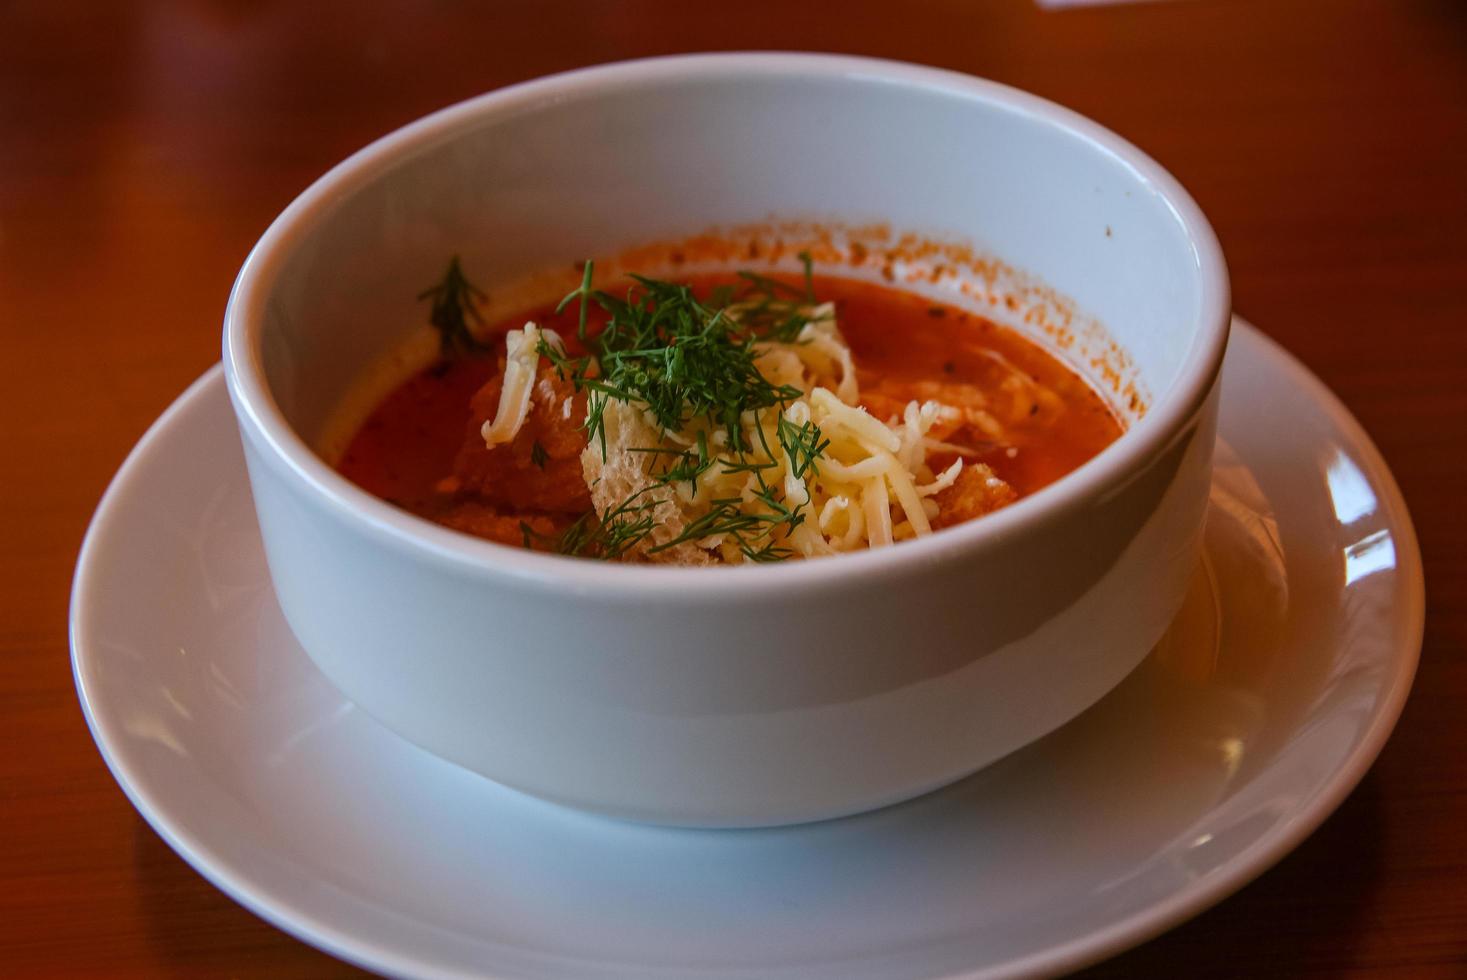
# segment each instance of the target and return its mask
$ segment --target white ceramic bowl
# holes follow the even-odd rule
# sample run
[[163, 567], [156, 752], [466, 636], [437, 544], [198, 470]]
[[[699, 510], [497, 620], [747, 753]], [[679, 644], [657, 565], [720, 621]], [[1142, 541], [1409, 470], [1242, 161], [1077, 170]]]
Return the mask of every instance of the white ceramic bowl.
[[[418, 745], [503, 783], [549, 799], [632, 819], [688, 825], [752, 826], [825, 818], [896, 802], [957, 779], [1059, 726], [1099, 698], [1142, 660], [1178, 608], [1196, 556], [1209, 483], [1219, 372], [1230, 317], [1226, 270], [1210, 226], [1176, 181], [1131, 145], [1069, 111], [1011, 89], [957, 74], [885, 62], [825, 56], [756, 54], [680, 57], [593, 68], [498, 91], [430, 116], [362, 150], [312, 186], [269, 228], [242, 268], [225, 317], [225, 364], [275, 589], [291, 629], [322, 671], [361, 707]], [[421, 316], [409, 300], [456, 251], [493, 286], [586, 256], [770, 215], [872, 220], [975, 243], [1064, 294], [1106, 326], [1150, 394], [1149, 411], [1112, 446], [1063, 480], [987, 518], [892, 548], [813, 562], [707, 569], [610, 565], [510, 549], [450, 532], [382, 503], [341, 478], [310, 449], [352, 382]]]

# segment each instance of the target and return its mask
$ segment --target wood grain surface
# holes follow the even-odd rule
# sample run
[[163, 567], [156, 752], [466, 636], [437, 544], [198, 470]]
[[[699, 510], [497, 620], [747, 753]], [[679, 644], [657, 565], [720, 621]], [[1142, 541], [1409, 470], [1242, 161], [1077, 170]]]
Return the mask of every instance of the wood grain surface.
[[1338, 393], [1377, 441], [1404, 488], [1425, 550], [1428, 613], [1422, 668], [1398, 731], [1363, 784], [1314, 836], [1263, 878], [1189, 924], [1092, 970], [1091, 977], [1467, 977], [1467, 458], [1467, 5], [1453, 0], [1205, 0], [1046, 10], [1023, 0], [847, 0], [843, 3], [529, 2], [162, 2], [139, 4], [39, 1], [0, 4], [0, 813], [0, 975], [322, 977], [356, 972], [278, 931], [227, 899], [170, 851], [132, 809], [103, 766], [75, 702], [66, 639], [68, 587], [84, 526], [109, 478], [145, 427], [218, 356], [220, 319], [231, 280], [253, 241], [295, 194], [346, 153], [425, 112], [498, 86], [581, 65], [659, 53], [752, 48], [832, 50], [924, 62], [1001, 80], [1065, 103], [1124, 134], [1173, 170], [1214, 221], [1231, 265], [1237, 309], [1300, 357]]

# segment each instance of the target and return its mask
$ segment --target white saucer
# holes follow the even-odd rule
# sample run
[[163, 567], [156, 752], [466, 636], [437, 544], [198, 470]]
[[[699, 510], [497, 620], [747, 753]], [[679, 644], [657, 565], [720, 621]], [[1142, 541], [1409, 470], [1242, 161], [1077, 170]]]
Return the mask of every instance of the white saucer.
[[101, 503], [79, 560], [70, 615], [74, 668], [83, 708], [106, 761], [133, 803], [175, 850], [236, 900], [303, 940], [371, 969], [399, 975], [825, 977], [1003, 976], [1068, 971], [1141, 942], [1227, 896], [1296, 846], [1355, 786], [1386, 740], [1409, 690], [1422, 637], [1423, 589], [1417, 543], [1397, 486], [1365, 434], [1318, 380], [1252, 328], [1237, 322], [1226, 362], [1220, 445], [1205, 564], [1173, 632], [1133, 676], [1076, 722], [957, 785], [907, 804], [834, 822], [760, 831], [677, 831], [610, 822], [524, 797], [422, 752], [353, 709], [316, 671], [287, 630], [269, 587], [229, 403], [217, 368], [199, 381], [157, 422], [128, 459]]

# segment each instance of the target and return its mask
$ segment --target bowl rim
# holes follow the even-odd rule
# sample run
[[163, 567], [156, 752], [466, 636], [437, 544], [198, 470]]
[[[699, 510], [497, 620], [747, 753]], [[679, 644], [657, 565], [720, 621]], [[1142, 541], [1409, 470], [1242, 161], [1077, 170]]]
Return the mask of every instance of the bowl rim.
[[[883, 59], [815, 53], [739, 52], [666, 56], [610, 63], [551, 75], [485, 93], [424, 116], [366, 145], [319, 177], [274, 220], [248, 254], [232, 287], [224, 317], [222, 364], [241, 433], [276, 472], [307, 491], [325, 510], [390, 548], [495, 582], [554, 586], [571, 594], [644, 600], [661, 591], [688, 600], [719, 601], [732, 597], [834, 587], [874, 577], [891, 578], [970, 557], [1046, 522], [1052, 515], [1121, 486], [1147, 461], [1166, 449], [1212, 391], [1220, 371], [1231, 322], [1230, 281], [1217, 237], [1196, 202], [1162, 166], [1123, 138], [1072, 110], [1010, 86], [953, 71]], [[706, 567], [689, 576], [682, 566], [605, 563], [498, 544], [445, 528], [382, 501], [338, 474], [293, 430], [266, 384], [260, 351], [263, 317], [273, 285], [298, 244], [336, 203], [418, 153], [481, 124], [486, 117], [529, 111], [584, 94], [694, 77], [704, 79], [751, 77], [874, 81], [986, 103], [1068, 132], [1119, 163], [1167, 206], [1186, 233], [1200, 282], [1196, 333], [1174, 382], [1120, 438], [1066, 476], [992, 514], [895, 547], [871, 549], [829, 559]]]

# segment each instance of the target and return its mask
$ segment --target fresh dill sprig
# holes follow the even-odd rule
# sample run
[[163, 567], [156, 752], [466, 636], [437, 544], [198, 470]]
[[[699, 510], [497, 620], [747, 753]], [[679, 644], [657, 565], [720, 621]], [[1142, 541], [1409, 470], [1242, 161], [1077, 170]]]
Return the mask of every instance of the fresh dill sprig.
[[798, 254], [803, 266], [803, 289], [782, 281], [742, 269], [737, 273], [746, 285], [744, 295], [729, 306], [736, 311], [738, 320], [762, 340], [789, 343], [797, 342], [805, 327], [820, 318], [810, 312], [816, 304], [813, 276], [813, 261], [809, 252], [803, 251]]
[[776, 437], [789, 458], [794, 477], [802, 479], [807, 472], [818, 476], [818, 460], [831, 443], [828, 439], [822, 439], [822, 430], [811, 420], [797, 426], [781, 414], [777, 423]]
[[559, 315], [569, 303], [576, 299], [580, 299], [577, 336], [583, 343], [587, 340], [588, 318], [587, 319], [588, 308], [585, 301], [593, 294], [592, 285], [594, 270], [594, 261], [588, 259], [584, 265], [582, 282], [578, 289], [565, 296], [556, 307], [555, 314]]
[[714, 535], [728, 535], [745, 556], [755, 561], [783, 560], [794, 553], [778, 543], [772, 534], [779, 526], [791, 531], [803, 522], [805, 515], [800, 508], [791, 508], [778, 496], [773, 488], [766, 487], [754, 497], [770, 509], [766, 512], [745, 510], [745, 501], [739, 497], [718, 498], [712, 501], [710, 509], [687, 524], [681, 533], [669, 540], [646, 549], [649, 555], [670, 549], [686, 542], [695, 542]]
[[708, 454], [705, 433], [699, 432], [697, 450], [678, 450], [667, 447], [628, 447], [626, 451], [652, 455], [651, 468], [655, 469], [661, 457], [666, 457], [672, 462], [657, 473], [660, 482], [670, 485], [685, 482], [695, 488], [697, 478], [710, 469], [718, 460]]
[[[740, 272], [745, 289], [721, 288], [705, 303], [688, 286], [636, 275], [624, 298], [593, 288], [593, 263], [586, 262], [581, 283], [555, 308], [558, 315], [572, 302], [580, 302], [577, 334], [589, 355], [575, 358], [542, 340], [538, 349], [561, 377], [587, 393], [586, 436], [606, 454], [605, 410], [611, 399], [641, 405], [665, 435], [692, 427], [698, 432], [695, 448], [637, 447], [631, 451], [649, 454], [652, 482], [601, 515], [586, 514], [553, 541], [543, 540], [525, 525], [526, 541], [537, 540], [563, 553], [613, 559], [630, 552], [656, 530], [656, 508], [671, 504], [671, 486], [684, 482], [695, 488], [697, 479], [717, 464], [724, 473], [751, 472], [759, 489], [750, 498], [719, 498], [672, 539], [647, 548], [648, 555], [722, 535], [751, 561], [780, 561], [793, 553], [780, 542], [806, 518], [802, 502], [792, 504], [765, 481], [764, 471], [779, 465], [762, 425], [754, 426], [757, 447], [744, 434], [745, 413], [776, 410], [775, 439], [787, 455], [796, 478], [818, 473], [817, 462], [830, 443], [811, 421], [799, 426], [784, 418], [784, 408], [803, 393], [795, 386], [771, 384], [756, 368], [760, 342], [794, 342], [810, 321], [814, 295], [809, 254], [800, 253], [805, 266], [804, 289], [750, 272]], [[586, 327], [591, 303], [607, 313], [606, 325], [593, 338]], [[724, 432], [725, 456], [710, 452], [708, 434]]]
[[619, 558], [651, 533], [656, 524], [653, 511], [665, 501], [641, 498], [655, 487], [649, 486], [636, 492], [603, 515], [590, 512], [582, 515], [558, 536], [541, 535], [523, 521], [520, 527], [527, 548], [538, 542], [562, 554], [611, 560]]
[[595, 338], [586, 338], [600, 373], [591, 378], [588, 359], [550, 358], [554, 367], [589, 392], [586, 428], [590, 439], [599, 440], [605, 452], [603, 413], [608, 398], [644, 404], [663, 431], [678, 431], [700, 417], [726, 432], [731, 451], [743, 452], [751, 448], [743, 444], [742, 413], [776, 406], [800, 396], [798, 388], [773, 385], [755, 368], [756, 345], [765, 336], [732, 317], [727, 308], [704, 306], [688, 286], [636, 275], [625, 300], [591, 288], [588, 273], [580, 287], [565, 298], [558, 309], [579, 298], [584, 323], [588, 302], [596, 302], [610, 315], [607, 324]]
[[764, 470], [776, 467], [778, 464], [772, 460], [761, 461], [745, 458], [735, 461], [723, 461], [720, 467], [721, 472], [727, 474], [750, 473], [760, 473]]
[[472, 326], [482, 326], [484, 321], [477, 305], [487, 299], [487, 295], [471, 283], [462, 271], [459, 258], [456, 254], [451, 259], [443, 279], [436, 285], [418, 294], [417, 300], [431, 300], [429, 323], [439, 331], [442, 355], [446, 358], [483, 351], [487, 348], [475, 337]]

